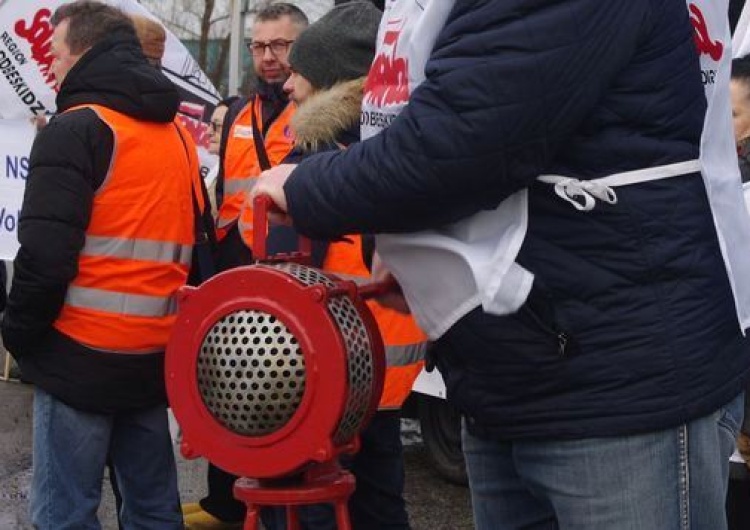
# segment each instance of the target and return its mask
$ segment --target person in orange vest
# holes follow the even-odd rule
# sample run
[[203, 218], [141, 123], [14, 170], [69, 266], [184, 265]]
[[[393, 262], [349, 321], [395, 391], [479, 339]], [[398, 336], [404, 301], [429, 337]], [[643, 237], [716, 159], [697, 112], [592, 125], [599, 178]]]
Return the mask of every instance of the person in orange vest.
[[145, 59], [131, 19], [119, 10], [99, 2], [83, 0], [59, 6], [51, 18], [51, 68], [59, 89], [56, 101], [58, 113], [35, 138], [19, 227], [20, 249], [14, 263], [14, 277], [2, 326], [3, 342], [20, 364], [25, 378], [35, 384], [31, 516], [34, 527], [43, 530], [98, 528], [97, 513], [106, 461], [114, 467], [123, 501], [120, 519], [124, 529], [182, 530], [175, 462], [168, 427], [163, 363], [164, 352], [176, 311], [175, 294], [187, 281], [191, 265], [198, 213], [204, 212], [197, 152], [190, 136], [175, 119], [180, 99], [174, 85]]
[[[291, 75], [284, 88], [298, 107], [290, 122], [295, 139], [295, 150], [291, 158], [298, 159], [316, 152], [344, 149], [359, 139], [360, 110], [363, 94], [364, 79], [374, 56], [377, 31], [382, 13], [368, 1], [346, 3], [335, 7], [301, 34], [290, 53]], [[373, 301], [367, 301], [385, 342], [387, 366], [385, 384], [378, 411], [361, 434], [361, 449], [356, 455], [342, 458], [342, 464], [353, 471], [358, 486], [348, 503], [353, 530], [406, 530], [410, 527], [403, 497], [404, 469], [400, 430], [400, 409], [423, 365], [428, 340], [411, 317], [386, 308]], [[343, 240], [329, 243], [322, 265], [322, 270], [359, 283], [369, 282], [372, 242], [368, 236], [350, 235]], [[327, 530], [337, 527], [331, 505], [317, 505], [299, 510], [303, 530]], [[285, 510], [264, 510], [262, 516], [265, 527], [270, 530], [279, 530], [285, 527]], [[273, 231], [267, 245], [273, 246]]]
[[[252, 30], [252, 39], [246, 44], [251, 54], [258, 85], [255, 93], [232, 104], [224, 117], [219, 154], [219, 167], [216, 182], [216, 200], [218, 207], [216, 222], [218, 240], [217, 269], [221, 271], [248, 264], [252, 261], [251, 248], [243, 244], [243, 237], [251, 237], [251, 211], [242, 220], [240, 215], [245, 196], [262, 170], [276, 165], [286, 158], [294, 148], [289, 125], [294, 109], [283, 90], [283, 85], [289, 76], [288, 51], [300, 33], [308, 24], [307, 16], [297, 7], [288, 3], [274, 3], [262, 9], [256, 14]], [[233, 497], [232, 488], [236, 477], [209, 463], [207, 480], [209, 493], [197, 503], [187, 503], [182, 506], [186, 527], [191, 530], [228, 530], [241, 528], [246, 506]]]
[[289, 74], [287, 58], [290, 47], [308, 23], [306, 15], [296, 6], [286, 3], [275, 3], [256, 13], [251, 39], [246, 45], [252, 56], [255, 73], [257, 77], [257, 88], [254, 94], [235, 103], [227, 113], [220, 151], [220, 166], [217, 178], [217, 196], [218, 210], [216, 223], [219, 242], [219, 269], [223, 270], [248, 263], [252, 260], [250, 250], [241, 243], [240, 224], [240, 213], [245, 195], [251, 188], [262, 170], [277, 165], [289, 155], [293, 146], [289, 125], [294, 109], [283, 91], [283, 85]]

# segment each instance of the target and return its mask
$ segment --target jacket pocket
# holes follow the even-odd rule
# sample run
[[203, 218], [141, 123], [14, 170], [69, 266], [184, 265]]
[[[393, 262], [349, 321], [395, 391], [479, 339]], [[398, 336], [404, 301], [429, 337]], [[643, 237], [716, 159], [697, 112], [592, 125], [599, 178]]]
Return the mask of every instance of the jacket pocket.
[[569, 334], [558, 325], [555, 315], [555, 309], [553, 301], [550, 296], [542, 292], [535, 282], [535, 283], [526, 301], [519, 310], [519, 316], [527, 321], [530, 326], [535, 328], [545, 335], [555, 340], [557, 347], [557, 352], [560, 356], [564, 356], [569, 352], [571, 344], [571, 338]]

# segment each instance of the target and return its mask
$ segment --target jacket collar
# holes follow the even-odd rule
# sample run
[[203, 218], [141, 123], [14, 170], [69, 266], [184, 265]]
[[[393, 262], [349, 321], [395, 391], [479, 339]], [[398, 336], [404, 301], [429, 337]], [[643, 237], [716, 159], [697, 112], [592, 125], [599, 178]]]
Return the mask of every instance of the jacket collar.
[[332, 145], [346, 146], [359, 140], [359, 125], [364, 83], [365, 78], [340, 83], [326, 90], [318, 92], [313, 95], [298, 108], [291, 121], [291, 126], [295, 136], [295, 147], [302, 152], [316, 152], [326, 148], [330, 149]]

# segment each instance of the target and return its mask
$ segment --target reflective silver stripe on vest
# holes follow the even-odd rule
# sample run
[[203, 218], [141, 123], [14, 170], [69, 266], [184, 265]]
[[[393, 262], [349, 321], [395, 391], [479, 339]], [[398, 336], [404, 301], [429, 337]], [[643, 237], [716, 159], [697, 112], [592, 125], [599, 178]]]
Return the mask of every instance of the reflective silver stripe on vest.
[[177, 263], [187, 266], [191, 264], [192, 245], [183, 245], [178, 243], [149, 240], [94, 236], [88, 235], [82, 252], [86, 256], [102, 256], [165, 263]]
[[[407, 366], [424, 360], [428, 343], [426, 341], [417, 343], [404, 345], [392, 346], [386, 345], [385, 349], [386, 361], [387, 366]], [[337, 273], [332, 273], [343, 280], [348, 280], [360, 285], [367, 285], [372, 281], [371, 278], [347, 274]]]
[[257, 177], [245, 177], [243, 178], [233, 178], [225, 179], [224, 184], [224, 195], [233, 195], [239, 193], [251, 191], [257, 181]]
[[98, 289], [73, 286], [69, 286], [66, 298], [66, 304], [76, 307], [132, 316], [145, 317], [163, 317], [177, 313], [177, 303], [174, 297], [161, 297], [146, 295], [129, 294]]
[[227, 219], [219, 218], [216, 223], [217, 228], [223, 229], [233, 225], [237, 223], [237, 218], [233, 219]]
[[421, 342], [419, 343], [396, 346], [386, 346], [386, 362], [387, 366], [407, 366], [418, 362], [424, 360], [427, 349], [427, 342]]

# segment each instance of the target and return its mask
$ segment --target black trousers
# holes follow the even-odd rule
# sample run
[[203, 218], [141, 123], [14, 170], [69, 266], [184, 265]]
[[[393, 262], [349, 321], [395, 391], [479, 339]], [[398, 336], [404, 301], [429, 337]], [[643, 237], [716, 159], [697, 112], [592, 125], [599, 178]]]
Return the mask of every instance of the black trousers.
[[[381, 411], [376, 413], [370, 423], [361, 434], [361, 447], [358, 453], [350, 457], [342, 458], [342, 465], [353, 473], [356, 479], [356, 490], [348, 502], [353, 530], [378, 530], [384, 528], [395, 530], [409, 530], [410, 526], [403, 496], [404, 482], [403, 449], [400, 436], [400, 411]], [[209, 494], [199, 502], [205, 511], [226, 522], [242, 521], [246, 506], [233, 498], [232, 489], [236, 477], [210, 465], [209, 470]], [[336, 530], [333, 507], [329, 505], [315, 505], [299, 508], [300, 520], [303, 530]], [[286, 530], [284, 509], [264, 509], [262, 513], [262, 521], [267, 530]]]
[[233, 486], [238, 477], [222, 470], [212, 464], [209, 464], [207, 477], [208, 485], [208, 493], [206, 497], [200, 500], [200, 504], [203, 509], [215, 517], [225, 522], [239, 522], [244, 520], [246, 508], [244, 504], [233, 497]]
[[726, 510], [729, 530], [745, 530], [750, 529], [750, 473], [744, 465], [739, 463], [730, 463], [730, 477], [726, 502]]

